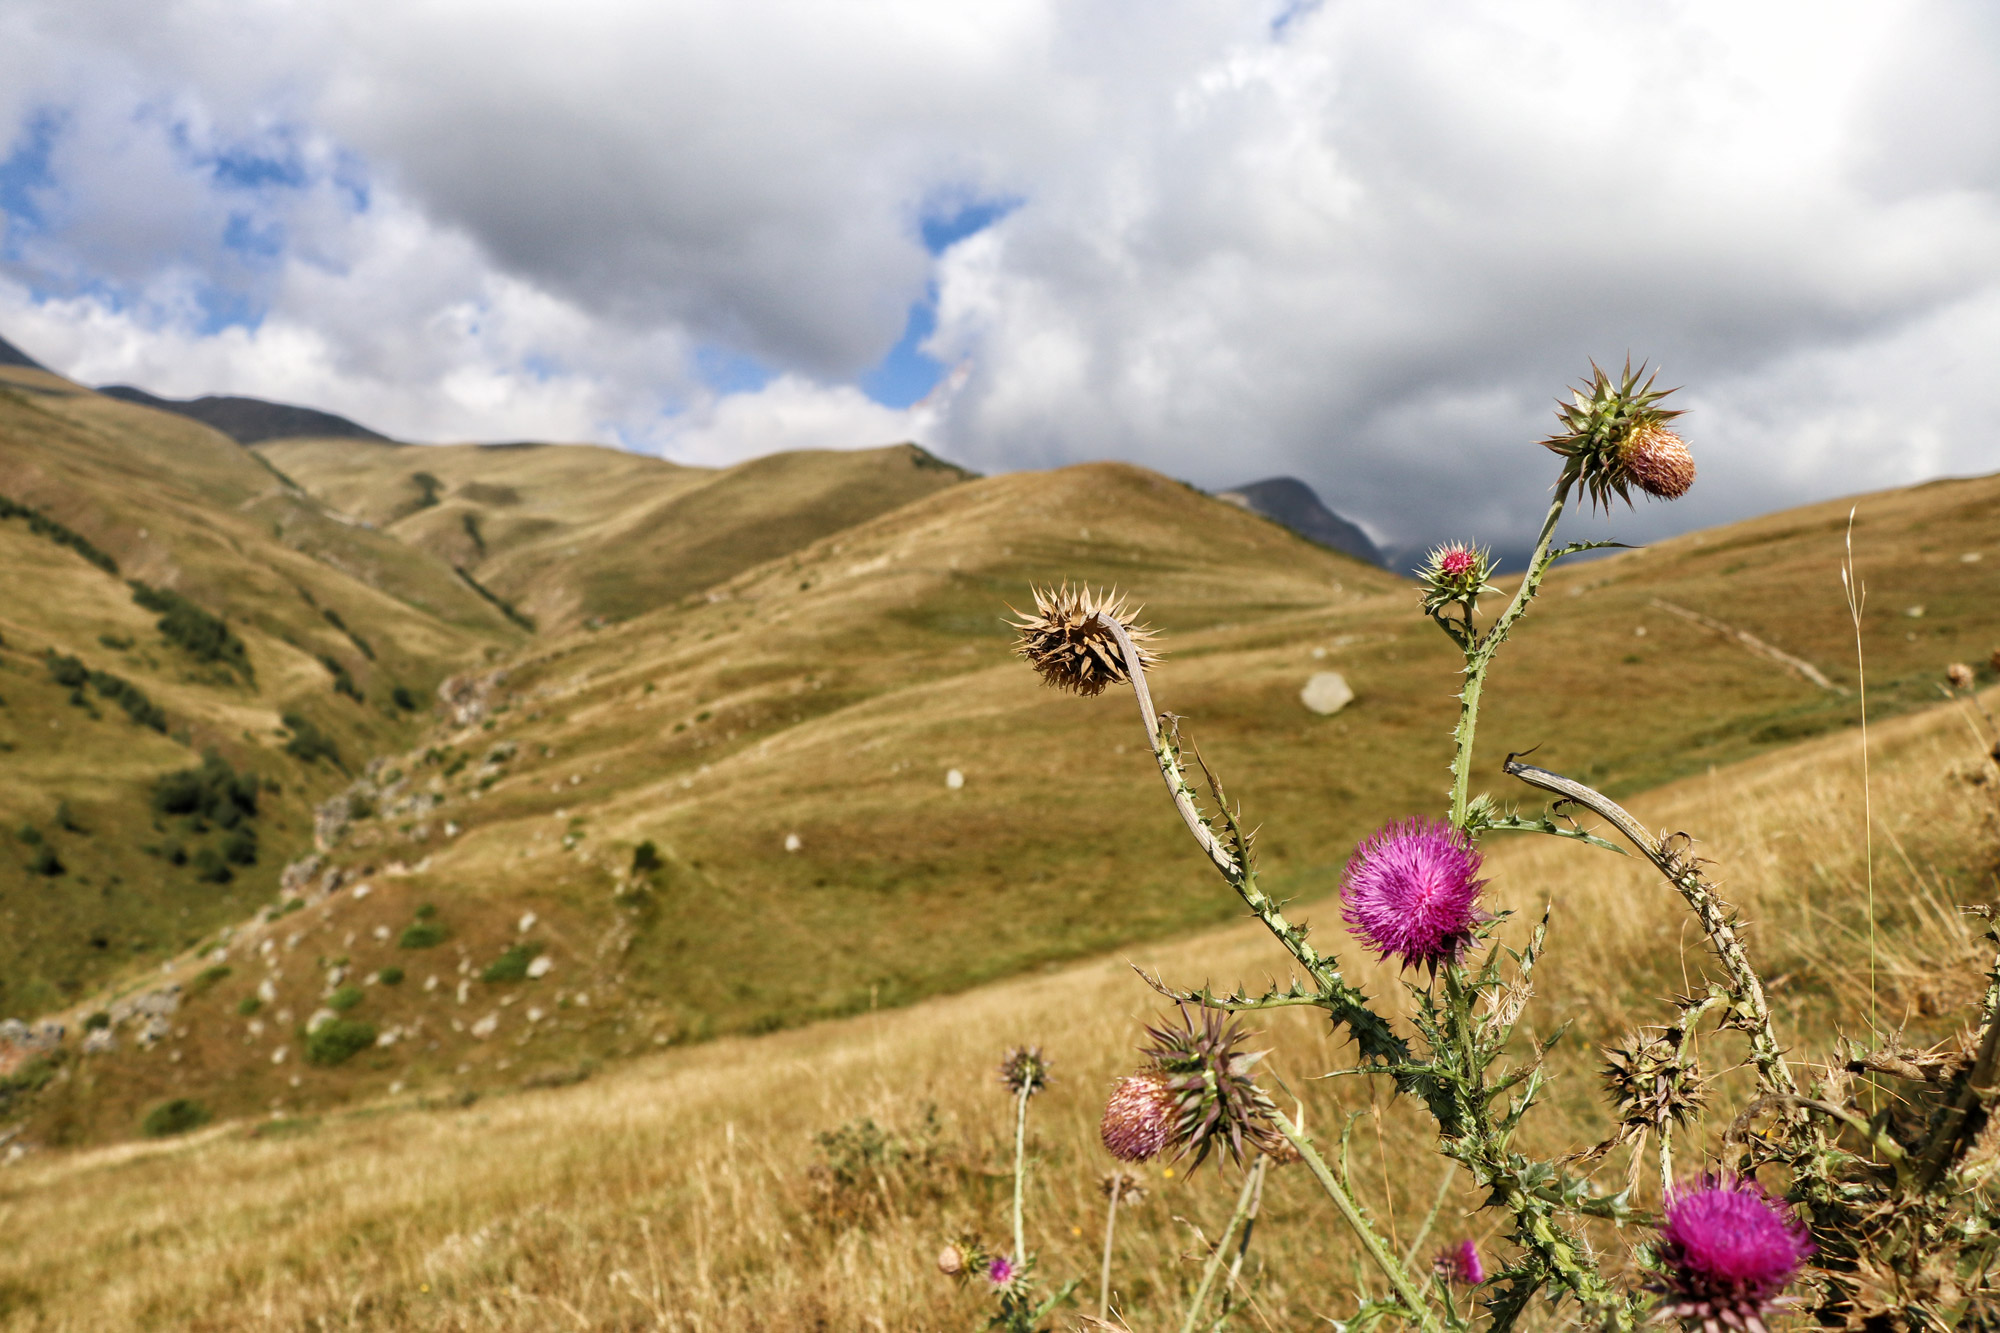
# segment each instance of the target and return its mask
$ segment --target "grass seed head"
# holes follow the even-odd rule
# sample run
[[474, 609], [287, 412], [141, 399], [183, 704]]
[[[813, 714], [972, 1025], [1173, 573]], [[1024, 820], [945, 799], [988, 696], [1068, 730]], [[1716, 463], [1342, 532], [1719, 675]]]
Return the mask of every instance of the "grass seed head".
[[1034, 588], [1035, 610], [1031, 613], [1016, 612], [1018, 619], [1010, 624], [1018, 636], [1017, 653], [1031, 663], [1047, 684], [1090, 697], [1129, 678], [1128, 667], [1116, 636], [1100, 617], [1115, 619], [1137, 649], [1142, 669], [1151, 669], [1159, 658], [1145, 646], [1153, 638], [1151, 631], [1135, 623], [1136, 610], [1129, 610], [1115, 591], [1097, 592], [1065, 583], [1055, 588]]
[[1621, 374], [1614, 379], [1593, 362], [1590, 384], [1572, 390], [1570, 403], [1558, 402], [1559, 431], [1541, 443], [1576, 463], [1578, 480], [1595, 506], [1609, 510], [1613, 497], [1632, 504], [1631, 489], [1634, 485], [1655, 498], [1674, 499], [1685, 493], [1694, 480], [1694, 463], [1683, 441], [1665, 425], [1683, 412], [1658, 406], [1660, 401], [1675, 390], [1654, 390], [1654, 376], [1646, 376], [1644, 365], [1634, 372], [1628, 359]]
[[999, 1067], [1000, 1081], [1016, 1096], [1032, 1096], [1047, 1087], [1051, 1079], [1051, 1063], [1038, 1046], [1011, 1047]]

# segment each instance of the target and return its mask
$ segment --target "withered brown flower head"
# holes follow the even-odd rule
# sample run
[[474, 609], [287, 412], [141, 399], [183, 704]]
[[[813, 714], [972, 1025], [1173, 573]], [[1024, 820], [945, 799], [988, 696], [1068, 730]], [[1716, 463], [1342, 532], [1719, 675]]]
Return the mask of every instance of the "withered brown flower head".
[[1142, 669], [1151, 669], [1159, 659], [1146, 646], [1153, 634], [1133, 621], [1136, 614], [1114, 590], [1095, 593], [1087, 587], [1072, 588], [1067, 582], [1056, 588], [1033, 588], [1036, 606], [1033, 613], [1015, 612], [1019, 619], [1009, 624], [1020, 637], [1016, 652], [1030, 662], [1048, 685], [1089, 696], [1100, 694], [1107, 686], [1128, 680], [1127, 664], [1116, 637], [1100, 617], [1109, 617], [1122, 627], [1138, 652]]
[[1114, 1170], [1104, 1174], [1099, 1181], [1100, 1190], [1106, 1198], [1122, 1205], [1130, 1205], [1142, 1202], [1146, 1194], [1142, 1179], [1133, 1173], [1121, 1170]]
[[1046, 1088], [1051, 1079], [1051, 1063], [1038, 1046], [1010, 1047], [999, 1067], [999, 1080], [1016, 1096], [1031, 1096]]
[[1607, 1049], [1602, 1079], [1621, 1125], [1620, 1137], [1628, 1139], [1643, 1131], [1659, 1131], [1670, 1124], [1684, 1125], [1693, 1121], [1705, 1104], [1707, 1094], [1706, 1081], [1691, 1054], [1684, 1063], [1679, 1057], [1680, 1028], [1669, 1028], [1631, 1034], [1624, 1047]]
[[1665, 424], [1683, 413], [1658, 404], [1675, 390], [1656, 390], [1643, 365], [1635, 372], [1628, 359], [1621, 374], [1614, 378], [1593, 362], [1590, 383], [1572, 391], [1570, 402], [1558, 402], [1559, 431], [1541, 443], [1572, 461], [1576, 480], [1595, 506], [1609, 510], [1613, 498], [1631, 503], [1630, 489], [1635, 485], [1655, 498], [1674, 499], [1685, 493], [1694, 480], [1694, 465], [1684, 443]]
[[1974, 672], [1967, 663], [1953, 663], [1948, 666], [1946, 673], [1948, 682], [1953, 689], [1969, 689], [1974, 683]]

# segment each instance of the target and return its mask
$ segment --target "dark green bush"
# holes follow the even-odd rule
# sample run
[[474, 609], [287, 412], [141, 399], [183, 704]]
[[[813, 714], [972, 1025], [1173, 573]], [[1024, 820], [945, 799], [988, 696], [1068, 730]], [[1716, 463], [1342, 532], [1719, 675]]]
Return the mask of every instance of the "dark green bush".
[[413, 711], [417, 709], [418, 705], [414, 695], [406, 686], [398, 684], [393, 689], [391, 693], [391, 700], [397, 708], [406, 711]]
[[49, 877], [61, 876], [67, 869], [53, 848], [47, 845], [41, 845], [29, 862], [29, 869], [34, 873]]
[[323, 758], [340, 767], [341, 761], [336, 744], [303, 715], [288, 711], [282, 717], [283, 726], [293, 733], [285, 748], [286, 753], [307, 763]]
[[175, 1136], [195, 1129], [211, 1121], [211, 1114], [204, 1104], [194, 1099], [177, 1098], [157, 1105], [147, 1112], [141, 1123], [142, 1132], [147, 1136], [157, 1138]]
[[236, 1007], [236, 1012], [241, 1016], [248, 1017], [253, 1016], [260, 1011], [263, 1002], [259, 996], [253, 993], [244, 997]]
[[31, 506], [0, 496], [0, 519], [24, 519], [34, 534], [71, 549], [95, 566], [114, 576], [118, 573], [118, 565], [114, 558], [77, 533]]
[[155, 781], [151, 799], [152, 812], [157, 815], [194, 815], [204, 817], [227, 829], [236, 827], [244, 818], [257, 816], [260, 783], [255, 772], [238, 773], [226, 759], [210, 750], [200, 766], [165, 774]]
[[363, 694], [343, 664], [329, 655], [321, 655], [318, 660], [333, 678], [333, 687], [336, 692], [347, 696], [358, 702], [363, 701]]
[[374, 1026], [363, 1021], [347, 1019], [333, 1019], [322, 1024], [307, 1036], [306, 1053], [310, 1063], [323, 1066], [336, 1066], [376, 1043], [377, 1031]]
[[204, 970], [194, 978], [189, 987], [189, 998], [199, 997], [232, 974], [232, 968], [225, 964], [218, 964]]
[[529, 965], [542, 948], [539, 944], [519, 943], [510, 947], [494, 962], [486, 967], [481, 974], [481, 980], [490, 983], [526, 980]]
[[24, 824], [17, 829], [15, 836], [19, 842], [33, 846], [40, 846], [43, 841], [43, 835], [33, 824]]
[[223, 840], [221, 851], [226, 861], [234, 865], [246, 866], [255, 864], [257, 859], [257, 842], [254, 829], [246, 825], [232, 832]]
[[178, 593], [132, 580], [133, 600], [141, 606], [162, 614], [156, 626], [163, 636], [183, 649], [198, 661], [221, 663], [241, 675], [245, 681], [253, 680], [253, 671], [243, 642], [224, 621]]
[[198, 882], [221, 884], [230, 882], [235, 875], [232, 869], [216, 849], [204, 847], [197, 850], [192, 859]]
[[448, 934], [442, 925], [433, 921], [418, 921], [405, 928], [398, 941], [398, 947], [405, 949], [425, 949], [435, 947], [445, 940]]
[[378, 975], [378, 979], [381, 984], [388, 986], [397, 986], [405, 979], [405, 972], [401, 967], [391, 966], [381, 969]]
[[53, 681], [64, 688], [79, 689], [88, 683], [90, 675], [88, 667], [76, 656], [60, 655], [51, 649], [45, 652], [44, 661]]
[[434, 903], [426, 902], [419, 905], [415, 910], [414, 915], [418, 920], [427, 921], [434, 919], [437, 914], [437, 909]]
[[360, 1004], [365, 998], [364, 993], [360, 988], [352, 985], [347, 985], [339, 988], [326, 1000], [327, 1006], [337, 1012], [345, 1012]]
[[648, 840], [638, 845], [634, 852], [631, 865], [631, 874], [636, 877], [648, 875], [659, 869], [663, 864], [654, 841]]
[[92, 1013], [85, 1019], [83, 1027], [87, 1031], [91, 1031], [107, 1029], [111, 1026], [111, 1018], [108, 1012], [100, 1010]]

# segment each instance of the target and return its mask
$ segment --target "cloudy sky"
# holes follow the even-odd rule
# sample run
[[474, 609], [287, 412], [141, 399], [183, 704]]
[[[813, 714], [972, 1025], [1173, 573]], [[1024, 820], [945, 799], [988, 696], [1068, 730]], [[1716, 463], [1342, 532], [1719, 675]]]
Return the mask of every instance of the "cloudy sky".
[[1339, 0], [632, 0], [0, 0], [0, 333], [63, 374], [179, 395], [243, 393], [330, 408], [405, 439], [597, 439], [692, 462], [910, 438], [988, 472], [1117, 456], [1214, 488], [1291, 472], [1391, 544], [1462, 534], [1511, 546], [1532, 527], [1553, 468], [1539, 449], [1556, 392], [1598, 360], [1650, 359], [1678, 384], [1701, 477], [1691, 498], [1620, 522], [1641, 537], [1856, 490], [2000, 466], [2000, 5], [1966, 3], [1343, 3]]

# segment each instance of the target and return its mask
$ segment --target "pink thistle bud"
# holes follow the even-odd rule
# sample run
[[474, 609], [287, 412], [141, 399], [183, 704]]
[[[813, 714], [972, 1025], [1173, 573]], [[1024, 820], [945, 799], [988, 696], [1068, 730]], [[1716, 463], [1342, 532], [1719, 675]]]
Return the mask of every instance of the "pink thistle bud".
[[1434, 1262], [1435, 1271], [1446, 1281], [1471, 1286], [1481, 1285], [1486, 1279], [1486, 1274], [1475, 1244], [1471, 1239], [1465, 1239], [1439, 1253]]
[[1012, 1286], [1019, 1273], [1018, 1267], [1007, 1255], [996, 1255], [987, 1264], [986, 1278], [995, 1289], [1004, 1291]]
[[1720, 1324], [1762, 1333], [1762, 1316], [1773, 1308], [1815, 1248], [1804, 1229], [1753, 1180], [1722, 1175], [1673, 1190], [1668, 1199], [1656, 1249], [1663, 1271], [1661, 1313], [1711, 1327]]
[[1128, 1162], [1146, 1161], [1158, 1155], [1168, 1144], [1176, 1119], [1175, 1095], [1165, 1074], [1149, 1071], [1120, 1078], [1104, 1111], [1100, 1131], [1103, 1144], [1113, 1156]]
[[1396, 955], [1405, 968], [1422, 964], [1433, 970], [1441, 963], [1459, 961], [1470, 948], [1475, 928], [1485, 916], [1476, 907], [1485, 881], [1476, 878], [1482, 858], [1463, 833], [1444, 823], [1415, 818], [1386, 826], [1361, 844], [1347, 866], [1342, 896], [1343, 916], [1353, 934], [1378, 951], [1383, 960]]
[[1455, 544], [1444, 549], [1439, 553], [1437, 562], [1440, 572], [1451, 578], [1458, 579], [1463, 578], [1474, 569], [1476, 562], [1473, 552], [1462, 544]]

